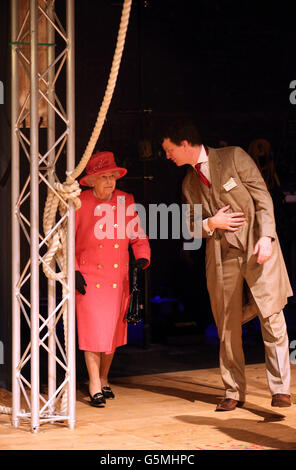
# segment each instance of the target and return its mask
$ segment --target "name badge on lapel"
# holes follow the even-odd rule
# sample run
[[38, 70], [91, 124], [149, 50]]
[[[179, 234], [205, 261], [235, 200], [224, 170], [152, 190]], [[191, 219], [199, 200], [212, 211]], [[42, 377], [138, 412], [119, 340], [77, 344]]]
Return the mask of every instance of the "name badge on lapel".
[[237, 186], [237, 184], [233, 178], [231, 177], [223, 186], [224, 188], [227, 192], [231, 190], [232, 189]]

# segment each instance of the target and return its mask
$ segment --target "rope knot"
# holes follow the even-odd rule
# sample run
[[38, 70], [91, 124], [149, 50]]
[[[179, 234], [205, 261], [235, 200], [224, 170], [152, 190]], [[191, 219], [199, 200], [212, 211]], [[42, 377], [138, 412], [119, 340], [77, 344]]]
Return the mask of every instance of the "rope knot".
[[75, 208], [75, 210], [78, 210], [81, 206], [81, 202], [78, 196], [80, 195], [81, 191], [81, 189], [77, 180], [72, 181], [74, 182], [68, 183], [66, 182], [62, 184], [57, 182], [56, 182], [54, 186], [57, 191], [63, 199], [67, 202], [69, 199], [73, 201]]

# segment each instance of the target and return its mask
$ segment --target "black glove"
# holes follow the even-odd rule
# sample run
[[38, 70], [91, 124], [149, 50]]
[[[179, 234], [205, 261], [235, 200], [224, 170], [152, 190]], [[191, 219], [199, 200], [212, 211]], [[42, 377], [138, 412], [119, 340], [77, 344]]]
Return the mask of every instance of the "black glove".
[[83, 276], [79, 270], [75, 271], [75, 285], [76, 289], [80, 294], [85, 295], [86, 292], [84, 286], [88, 286], [87, 285]]
[[135, 266], [138, 268], [142, 269], [146, 266], [149, 261], [147, 259], [143, 258], [140, 258], [135, 261]]

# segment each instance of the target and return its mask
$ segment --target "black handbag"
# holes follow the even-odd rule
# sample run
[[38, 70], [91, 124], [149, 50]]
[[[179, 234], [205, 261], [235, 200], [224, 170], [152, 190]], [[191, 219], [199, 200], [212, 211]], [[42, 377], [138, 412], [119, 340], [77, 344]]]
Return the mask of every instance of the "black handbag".
[[134, 266], [133, 270], [133, 274], [132, 289], [129, 307], [126, 315], [126, 319], [128, 323], [135, 325], [139, 323], [142, 319], [143, 315], [143, 304], [141, 298], [141, 293], [137, 285], [138, 272], [138, 268]]

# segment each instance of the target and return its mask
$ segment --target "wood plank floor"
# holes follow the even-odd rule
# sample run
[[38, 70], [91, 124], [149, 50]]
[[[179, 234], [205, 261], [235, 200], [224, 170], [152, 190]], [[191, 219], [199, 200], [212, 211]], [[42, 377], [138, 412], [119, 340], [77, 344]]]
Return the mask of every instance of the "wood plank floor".
[[[215, 413], [215, 406], [223, 395], [223, 388], [218, 368], [171, 372], [114, 378], [111, 384], [117, 398], [108, 401], [106, 407], [98, 409], [88, 406], [87, 385], [81, 385], [77, 391], [77, 422], [74, 430], [69, 430], [65, 424], [42, 424], [37, 434], [30, 433], [29, 425], [23, 422], [18, 429], [12, 427], [9, 415], [0, 414], [0, 450], [53, 449], [139, 450], [202, 450], [268, 450], [296, 450], [296, 404], [289, 408], [272, 408], [270, 404], [271, 400], [267, 384], [264, 364], [252, 364], [246, 366], [248, 389], [247, 401], [244, 407], [231, 412], [223, 413]], [[2, 389], [0, 393], [0, 404], [11, 406], [11, 393]], [[296, 403], [296, 365], [292, 365], [292, 399]]]

